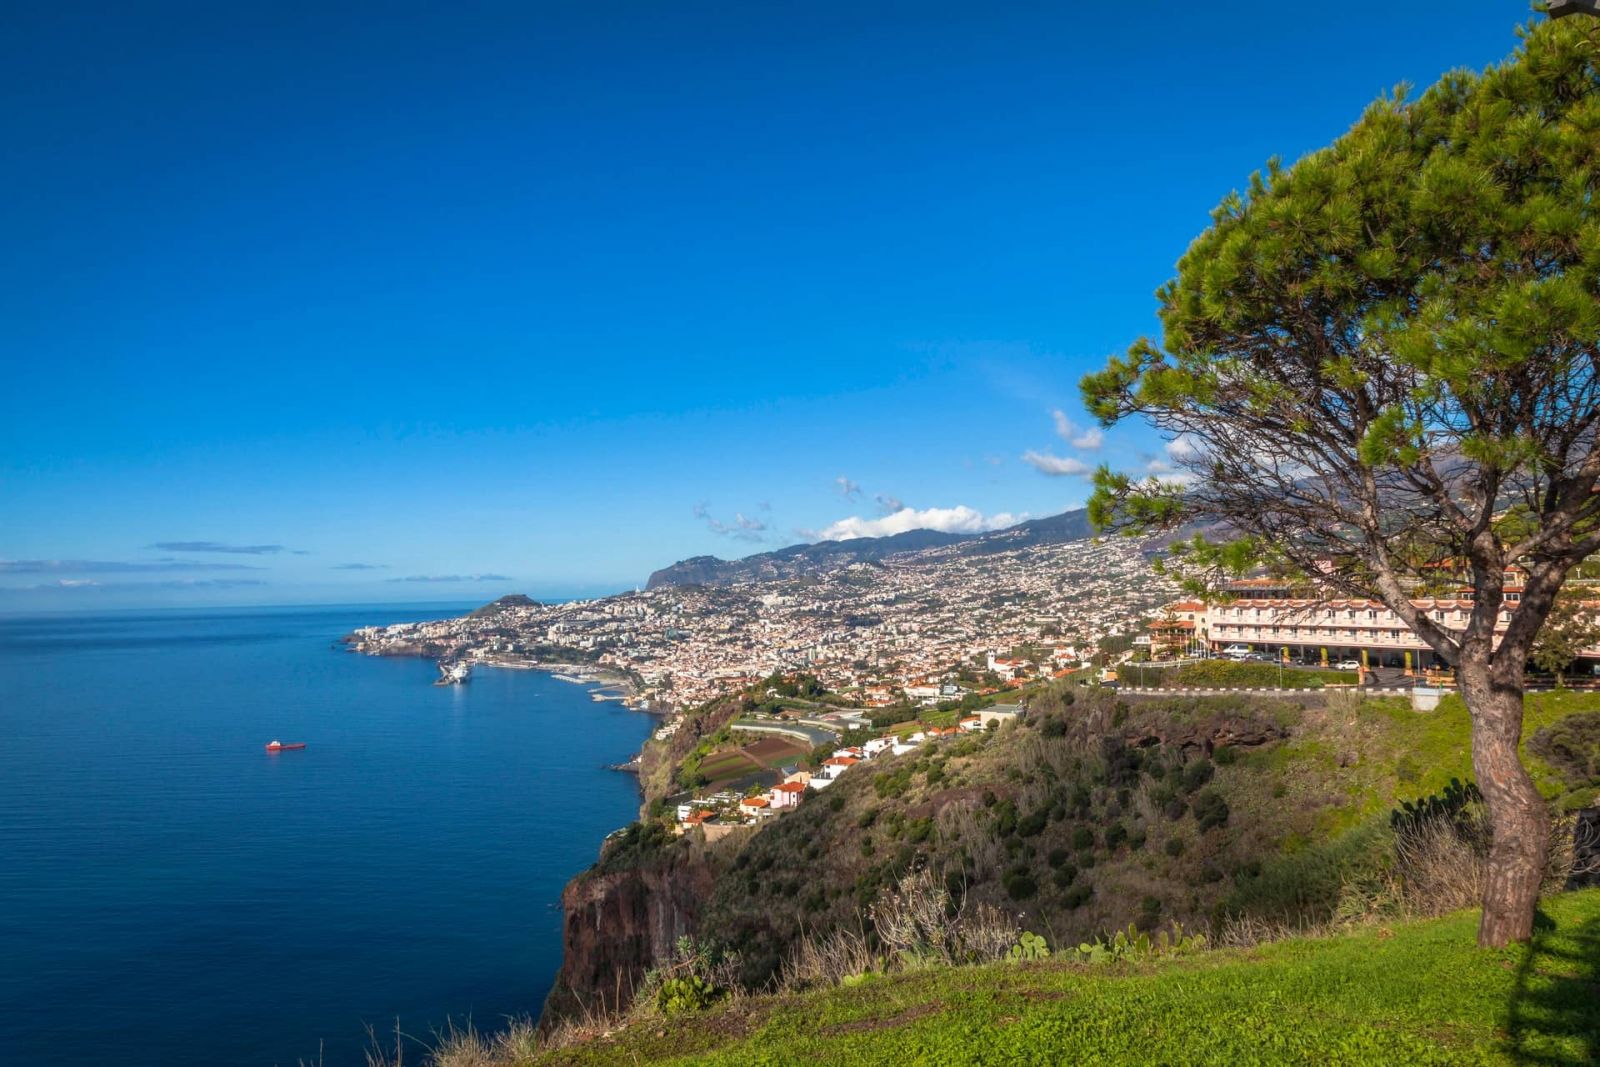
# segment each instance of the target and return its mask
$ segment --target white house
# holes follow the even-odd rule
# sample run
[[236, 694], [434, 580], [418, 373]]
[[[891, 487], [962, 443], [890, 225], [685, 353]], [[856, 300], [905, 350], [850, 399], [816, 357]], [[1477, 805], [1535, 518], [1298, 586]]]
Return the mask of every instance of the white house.
[[806, 784], [795, 782], [785, 782], [771, 788], [767, 797], [771, 810], [778, 811], [792, 809], [798, 807], [800, 800], [806, 789]]

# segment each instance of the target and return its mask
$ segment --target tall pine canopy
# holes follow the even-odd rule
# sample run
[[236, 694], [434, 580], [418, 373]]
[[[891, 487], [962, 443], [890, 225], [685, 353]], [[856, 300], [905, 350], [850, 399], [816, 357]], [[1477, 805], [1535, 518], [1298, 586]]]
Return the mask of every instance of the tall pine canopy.
[[[1456, 670], [1473, 722], [1474, 764], [1495, 835], [1480, 941], [1493, 945], [1528, 936], [1547, 849], [1548, 817], [1518, 757], [1524, 666], [1570, 569], [1600, 547], [1600, 205], [1600, 20], [1579, 18], [1529, 25], [1514, 56], [1484, 73], [1452, 72], [1418, 97], [1400, 90], [1377, 101], [1333, 144], [1286, 167], [1275, 161], [1217, 207], [1212, 224], [1179, 260], [1177, 277], [1159, 290], [1162, 342], [1141, 341], [1082, 382], [1086, 405], [1107, 426], [1136, 415], [1165, 433], [1179, 476], [1142, 479], [1104, 467], [1097, 472], [1090, 516], [1100, 527], [1147, 531], [1202, 521], [1225, 534], [1191, 541], [1180, 555], [1192, 583], [1205, 587], [1263, 565], [1313, 580], [1336, 594], [1380, 599]], [[1413, 604], [1444, 581], [1470, 588], [1474, 606], [1465, 627], [1450, 628]]]

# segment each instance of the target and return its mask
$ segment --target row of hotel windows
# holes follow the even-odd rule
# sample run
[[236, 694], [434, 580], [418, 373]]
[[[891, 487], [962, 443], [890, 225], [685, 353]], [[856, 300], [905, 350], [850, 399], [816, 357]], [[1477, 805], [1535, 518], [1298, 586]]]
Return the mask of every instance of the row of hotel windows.
[[[1464, 609], [1455, 609], [1452, 613], [1442, 609], [1435, 609], [1432, 613], [1434, 620], [1442, 622], [1447, 621], [1447, 616], [1453, 614], [1455, 621], [1466, 623], [1469, 613]], [[1222, 609], [1221, 615], [1230, 615], [1235, 618], [1245, 618], [1245, 608]], [[1268, 614], [1276, 614], [1280, 610], [1303, 617], [1310, 614], [1310, 611], [1301, 612], [1290, 609], [1270, 609]], [[1365, 614], [1368, 620], [1377, 620], [1380, 612], [1375, 609], [1367, 609]], [[1343, 616], [1349, 621], [1357, 618], [1356, 609], [1347, 609]], [[1335, 608], [1324, 609], [1326, 618], [1331, 619], [1336, 618], [1338, 614]], [[1259, 619], [1263, 617], [1263, 609], [1254, 607], [1252, 618]], [[1508, 610], [1501, 611], [1502, 621], [1509, 621], [1512, 613]], [[1393, 613], [1386, 609], [1382, 612], [1386, 620], [1393, 620]], [[1508, 595], [1508, 600], [1515, 599]]]
[[[1260, 636], [1264, 630], [1269, 633], [1280, 633], [1287, 632], [1292, 638], [1301, 636], [1301, 627], [1269, 627], [1257, 626], [1247, 627], [1253, 635]], [[1246, 626], [1219, 626], [1213, 639], [1221, 640], [1234, 635], [1245, 636]], [[1331, 638], [1342, 636], [1338, 628], [1307, 627], [1308, 633], [1304, 636]], [[1371, 639], [1379, 636], [1384, 632], [1377, 630], [1359, 630], [1351, 628], [1343, 631], [1343, 635], [1353, 639], [1360, 637]], [[1402, 635], [1402, 630], [1392, 629], [1387, 632], [1390, 640], [1399, 640]]]

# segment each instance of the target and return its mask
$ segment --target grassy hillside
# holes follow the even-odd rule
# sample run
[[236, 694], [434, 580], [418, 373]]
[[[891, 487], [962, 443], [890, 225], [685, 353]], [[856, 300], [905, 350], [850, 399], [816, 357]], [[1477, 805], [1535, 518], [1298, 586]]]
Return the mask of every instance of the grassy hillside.
[[920, 970], [796, 996], [744, 998], [695, 1016], [649, 1020], [605, 1038], [521, 1062], [544, 1064], [675, 1064], [742, 1065], [813, 1063], [1108, 1064], [1186, 1063], [1453, 1064], [1590, 1064], [1600, 1059], [1600, 889], [1547, 899], [1534, 943], [1496, 952], [1474, 948], [1475, 913], [1383, 927], [1326, 940], [1294, 940], [1143, 965], [1084, 966], [1050, 962]]
[[[1132, 922], [1149, 930], [1175, 920], [1191, 929], [1241, 915], [1290, 924], [1326, 921], [1362, 892], [1381, 893], [1389, 878], [1391, 809], [1471, 777], [1466, 711], [1457, 699], [1419, 715], [1403, 701], [1316, 694], [1288, 700], [1259, 696], [1143, 697], [1061, 687], [1035, 699], [1028, 720], [995, 734], [944, 740], [916, 752], [855, 767], [826, 792], [749, 836], [720, 872], [702, 920], [701, 936], [742, 954], [744, 983], [757, 988], [774, 976], [801, 935], [859, 923], [858, 916], [909, 869], [931, 864], [948, 880], [952, 896], [1026, 915], [1026, 925], [1056, 944], [1073, 944]], [[1540, 694], [1528, 700], [1528, 734], [1579, 709], [1600, 707], [1595, 695]], [[1542, 789], [1559, 802], [1589, 800], [1535, 756], [1529, 759]]]
[[[716, 988], [758, 993], [831, 981], [866, 968], [895, 970], [901, 959], [879, 921], [909, 880], [924, 879], [942, 894], [939, 913], [964, 916], [990, 935], [981, 945], [934, 953], [945, 962], [969, 964], [1002, 955], [1025, 931], [1058, 953], [1117, 929], [1205, 931], [1229, 943], [1249, 943], [1311, 928], [1332, 929], [1442, 914], [1480, 899], [1487, 834], [1470, 790], [1451, 783], [1470, 779], [1469, 723], [1458, 699], [1421, 714], [1399, 699], [1367, 699], [1356, 693], [1138, 695], [1060, 684], [1033, 696], [1027, 717], [997, 730], [932, 740], [915, 751], [859, 764], [796, 810], [711, 843], [697, 830], [674, 837], [671, 813], [652, 803], [643, 822], [613, 840], [594, 869], [569, 886], [569, 956], [595, 964], [570, 974], [565, 1007], [587, 1011], [681, 971], [671, 947], [687, 934], [692, 957], [717, 962]], [[1600, 694], [1553, 693], [1528, 698], [1525, 754], [1539, 787], [1558, 811], [1594, 803], [1600, 788]], [[664, 781], [708, 744], [739, 709], [723, 700], [658, 749], [652, 777]], [[807, 952], [856, 935], [867, 964], [808, 973]], [[1397, 807], [1426, 800], [1426, 827], [1391, 825]], [[573, 1016], [566, 1009], [545, 1019], [552, 1027]]]

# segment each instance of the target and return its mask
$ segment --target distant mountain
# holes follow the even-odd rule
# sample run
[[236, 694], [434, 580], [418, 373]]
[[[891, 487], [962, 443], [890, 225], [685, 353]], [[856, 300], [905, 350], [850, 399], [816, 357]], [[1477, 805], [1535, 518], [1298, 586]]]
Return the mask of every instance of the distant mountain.
[[799, 544], [734, 560], [724, 560], [709, 556], [692, 557], [651, 573], [646, 588], [695, 585], [718, 586], [798, 577], [821, 569], [851, 563], [876, 561], [894, 554], [961, 544], [963, 552], [979, 554], [1078, 540], [1093, 535], [1085, 509], [1077, 509], [1046, 518], [1031, 520], [998, 531], [964, 534], [922, 529], [881, 537]]
[[539, 607], [539, 602], [523, 594], [512, 594], [500, 598], [471, 612], [469, 617], [490, 617], [497, 616], [508, 609], [519, 607]]

